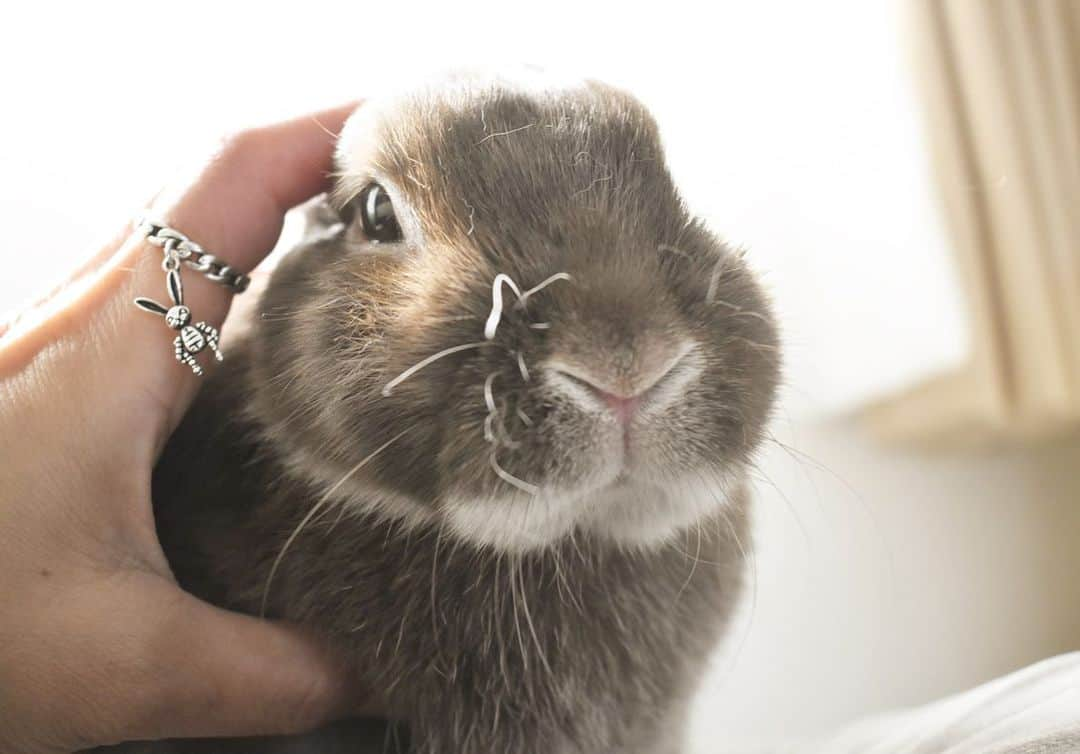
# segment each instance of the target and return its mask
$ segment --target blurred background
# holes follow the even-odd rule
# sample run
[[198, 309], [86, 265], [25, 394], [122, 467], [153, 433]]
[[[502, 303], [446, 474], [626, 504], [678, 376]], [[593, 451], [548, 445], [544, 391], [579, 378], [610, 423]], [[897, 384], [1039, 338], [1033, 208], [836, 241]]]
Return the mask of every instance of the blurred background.
[[1071, 0], [777, 2], [635, 3], [334, 3], [311, 0], [302, 4], [150, 3], [24, 4], [0, 23], [0, 60], [5, 82], [0, 164], [0, 312], [15, 311], [43, 293], [123, 223], [170, 175], [230, 130], [383, 91], [445, 67], [525, 61], [607, 80], [636, 92], [654, 111], [666, 138], [669, 162], [691, 206], [731, 243], [745, 247], [775, 298], [787, 340], [786, 390], [755, 476], [757, 504], [752, 584], [736, 625], [707, 675], [693, 725], [694, 752], [746, 751], [750, 745], [818, 735], [860, 716], [932, 700], [1080, 644], [1080, 442], [1074, 439], [1080, 383], [1076, 206], [1080, 206], [1079, 7]]

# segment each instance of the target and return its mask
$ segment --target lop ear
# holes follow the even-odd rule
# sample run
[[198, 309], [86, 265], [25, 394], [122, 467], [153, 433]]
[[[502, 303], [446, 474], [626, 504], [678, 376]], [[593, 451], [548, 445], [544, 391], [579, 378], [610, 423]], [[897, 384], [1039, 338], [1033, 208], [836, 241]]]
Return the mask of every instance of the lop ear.
[[167, 277], [168, 290], [171, 298], [176, 305], [183, 305], [183, 292], [181, 280], [178, 271], [174, 269], [169, 271]]
[[141, 308], [152, 313], [163, 315], [167, 313], [168, 309], [157, 302], [146, 298], [139, 297], [134, 300], [134, 303]]

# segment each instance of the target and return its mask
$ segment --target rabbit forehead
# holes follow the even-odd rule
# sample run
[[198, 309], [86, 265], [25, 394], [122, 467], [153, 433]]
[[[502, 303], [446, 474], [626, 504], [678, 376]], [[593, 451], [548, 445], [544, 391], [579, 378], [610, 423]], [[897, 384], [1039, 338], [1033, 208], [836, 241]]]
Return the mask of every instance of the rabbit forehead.
[[[539, 102], [581, 97], [591, 85], [584, 79], [563, 77], [532, 69], [523, 69], [507, 72], [456, 71], [400, 89], [394, 93], [368, 100], [349, 118], [339, 138], [336, 158], [342, 178], [363, 174], [400, 160], [402, 155], [393, 155], [387, 147], [390, 140], [399, 151], [421, 148], [441, 127], [453, 129], [453, 120], [468, 121], [467, 114], [480, 114], [481, 126], [485, 125], [486, 109], [502, 98], [512, 97]], [[481, 138], [486, 135], [482, 132], [476, 135]]]
[[483, 220], [498, 217], [502, 223], [533, 219], [537, 213], [579, 206], [585, 193], [601, 193], [619, 185], [622, 198], [641, 196], [647, 186], [668, 194], [674, 191], [664, 167], [657, 126], [643, 105], [625, 92], [597, 82], [531, 77], [460, 75], [397, 96], [365, 104], [350, 119], [339, 142], [337, 161], [339, 178], [334, 200], [342, 205], [373, 181], [390, 185], [408, 203], [426, 230], [437, 234], [473, 228], [480, 212]]

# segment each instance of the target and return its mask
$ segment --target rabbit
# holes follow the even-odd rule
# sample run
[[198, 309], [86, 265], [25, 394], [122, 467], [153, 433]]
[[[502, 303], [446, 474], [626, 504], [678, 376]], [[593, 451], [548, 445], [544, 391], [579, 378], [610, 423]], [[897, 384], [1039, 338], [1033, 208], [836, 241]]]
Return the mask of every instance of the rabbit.
[[144, 743], [137, 751], [334, 751], [433, 754], [674, 754], [682, 749], [689, 701], [738, 601], [749, 544], [747, 471], [766, 431], [781, 373], [779, 335], [770, 302], [745, 260], [689, 213], [667, 170], [656, 123], [639, 100], [596, 81], [562, 83], [463, 74], [358, 107], [339, 138], [333, 189], [318, 204], [314, 233], [281, 260], [262, 295], [250, 330], [210, 377], [155, 467], [153, 491], [158, 536], [183, 587], [220, 607], [299, 623], [324, 636], [349, 658], [357, 678], [385, 701], [386, 720], [336, 726], [304, 739]]

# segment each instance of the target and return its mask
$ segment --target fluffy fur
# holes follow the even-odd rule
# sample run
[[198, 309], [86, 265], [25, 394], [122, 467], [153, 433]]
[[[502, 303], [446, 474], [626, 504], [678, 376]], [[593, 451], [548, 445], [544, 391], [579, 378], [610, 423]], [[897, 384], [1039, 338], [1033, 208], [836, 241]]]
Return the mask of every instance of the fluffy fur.
[[[401, 724], [350, 751], [380, 751], [384, 743], [421, 754], [673, 753], [679, 749], [685, 704], [737, 597], [747, 539], [743, 471], [760, 441], [778, 380], [777, 340], [768, 306], [743, 260], [688, 214], [666, 170], [655, 124], [640, 103], [622, 92], [592, 82], [572, 88], [523, 88], [503, 80], [464, 78], [360, 108], [340, 141], [337, 184], [328, 206], [340, 221], [291, 254], [273, 275], [252, 333], [212, 378], [167, 449], [154, 475], [154, 498], [161, 540], [183, 586], [216, 604], [305, 623], [329, 636], [354, 660], [357, 675], [382, 693]], [[405, 239], [376, 245], [364, 239], [352, 200], [372, 180], [390, 192]], [[496, 275], [505, 274], [523, 292], [558, 273], [566, 273], [523, 302], [508, 288], [492, 338], [485, 337]], [[632, 418], [621, 419], [604, 402], [605, 393], [635, 397]], [[395, 378], [433, 354], [471, 344], [432, 361], [388, 389]], [[302, 751], [303, 742], [277, 742], [282, 751]]]

